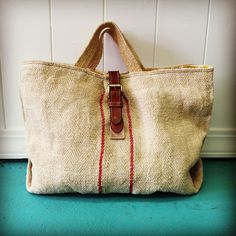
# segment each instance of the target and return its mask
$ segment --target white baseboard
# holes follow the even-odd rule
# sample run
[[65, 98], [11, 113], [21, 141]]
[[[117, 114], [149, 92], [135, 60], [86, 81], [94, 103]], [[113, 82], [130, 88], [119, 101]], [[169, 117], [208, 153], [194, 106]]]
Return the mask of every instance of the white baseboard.
[[210, 129], [210, 130], [204, 144], [201, 154], [202, 157], [222, 158], [235, 157], [236, 157], [236, 129]]
[[[211, 129], [205, 141], [201, 154], [202, 157], [213, 158], [229, 158], [236, 157], [236, 129]], [[20, 159], [27, 158], [25, 151], [25, 145], [24, 130], [0, 130], [0, 159]]]
[[26, 156], [25, 149], [25, 145], [24, 130], [0, 130], [0, 159], [18, 159], [27, 158]]

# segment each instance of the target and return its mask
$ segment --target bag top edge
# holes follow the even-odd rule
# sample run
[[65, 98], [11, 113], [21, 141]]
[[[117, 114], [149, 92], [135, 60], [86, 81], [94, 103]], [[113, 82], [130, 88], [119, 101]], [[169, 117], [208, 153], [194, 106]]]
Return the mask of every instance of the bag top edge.
[[[121, 73], [121, 76], [128, 77], [126, 76], [133, 75], [142, 75], [151, 74], [149, 75], [166, 73], [187, 72], [213, 72], [215, 68], [211, 65], [201, 64], [181, 64], [183, 65], [178, 65], [166, 67], [152, 68], [145, 68], [145, 70], [140, 72], [141, 71], [135, 72], [125, 72]], [[95, 71], [88, 68], [83, 68], [70, 64], [57, 62], [53, 62], [37, 60], [30, 60], [26, 61], [22, 61], [21, 66], [28, 66], [32, 65], [47, 66], [59, 67], [73, 70], [80, 71], [97, 76], [98, 77], [103, 78], [107, 77], [107, 72], [96, 70]]]

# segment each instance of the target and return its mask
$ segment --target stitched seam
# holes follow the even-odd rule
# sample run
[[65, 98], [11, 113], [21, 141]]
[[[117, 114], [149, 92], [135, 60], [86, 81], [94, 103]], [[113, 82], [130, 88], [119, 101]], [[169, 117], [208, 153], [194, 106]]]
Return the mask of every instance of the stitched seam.
[[130, 142], [130, 180], [129, 178], [130, 183], [130, 187], [129, 192], [132, 193], [133, 189], [133, 185], [134, 169], [134, 142], [132, 126], [132, 121], [130, 109], [128, 100], [126, 99], [128, 98], [125, 98], [126, 104], [126, 108], [128, 120], [128, 126]]
[[105, 120], [104, 109], [103, 105], [104, 97], [105, 93], [103, 93], [100, 98], [100, 105], [101, 121], [101, 146], [99, 162], [99, 167], [98, 184], [98, 193], [102, 193], [102, 168], [103, 160], [105, 145]]
[[[131, 72], [127, 74], [121, 74], [121, 78], [124, 79], [132, 77], [132, 76], [139, 77], [150, 75], [174, 73], [178, 72], [182, 73], [197, 72], [213, 72], [215, 68], [204, 68], [206, 69], [198, 68], [190, 68], [192, 69], [187, 68], [183, 69], [176, 67], [171, 68], [167, 68], [163, 67], [164, 68], [154, 68], [150, 68], [153, 70], [147, 71], [149, 70], [145, 70], [142, 72]], [[105, 79], [107, 75], [103, 72], [94, 72], [89, 70], [89, 69], [77, 67], [73, 65], [63, 63], [59, 63], [42, 61], [26, 61], [20, 64], [25, 67], [26, 67], [30, 65], [52, 66], [54, 67], [65, 68], [70, 70], [81, 71], [86, 73], [90, 75], [94, 75], [96, 77], [101, 79]]]

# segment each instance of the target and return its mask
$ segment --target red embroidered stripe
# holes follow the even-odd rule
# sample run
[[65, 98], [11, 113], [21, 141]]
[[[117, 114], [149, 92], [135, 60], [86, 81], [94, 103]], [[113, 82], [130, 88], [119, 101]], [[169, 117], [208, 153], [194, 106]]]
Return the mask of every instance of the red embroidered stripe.
[[126, 99], [128, 98], [125, 98], [126, 104], [126, 108], [128, 119], [128, 126], [130, 141], [130, 193], [132, 193], [133, 189], [133, 184], [134, 168], [134, 141], [132, 127], [132, 122], [130, 109], [128, 100]]
[[104, 152], [105, 144], [105, 120], [104, 109], [103, 105], [104, 97], [105, 93], [103, 93], [100, 98], [100, 105], [101, 121], [101, 148], [100, 152], [99, 167], [98, 184], [98, 192], [101, 193], [102, 191], [102, 168]]

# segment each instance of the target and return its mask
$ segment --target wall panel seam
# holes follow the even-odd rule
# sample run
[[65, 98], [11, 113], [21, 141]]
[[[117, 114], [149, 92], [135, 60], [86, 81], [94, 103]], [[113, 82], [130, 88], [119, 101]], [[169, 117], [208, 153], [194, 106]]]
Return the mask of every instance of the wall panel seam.
[[3, 78], [1, 68], [1, 63], [0, 66], [0, 93], [1, 97], [0, 95], [1, 102], [0, 100], [1, 104], [1, 111], [2, 109], [1, 113], [2, 111], [1, 117], [2, 115], [2, 120], [3, 124], [1, 124], [4, 129], [6, 129], [6, 121], [5, 108], [4, 95], [3, 91], [4, 93], [3, 88]]
[[49, 25], [50, 37], [49, 41], [50, 39], [50, 57], [51, 61], [54, 61], [54, 41], [53, 26], [53, 17], [52, 13], [53, 9], [52, 11], [53, 7], [53, 0], [49, 0]]
[[[107, 11], [107, 4], [106, 0], [103, 0], [103, 23], [106, 21], [107, 17], [106, 13]], [[105, 65], [106, 61], [105, 54], [105, 48], [106, 42], [104, 41], [106, 41], [104, 38], [103, 43], [104, 44], [103, 51], [103, 59], [102, 57], [103, 65], [103, 71], [105, 71]], [[105, 37], [104, 35], [103, 37]]]
[[156, 55], [157, 47], [158, 29], [158, 25], [159, 13], [159, 0], [156, 0], [155, 17], [154, 36], [154, 40], [153, 55], [153, 67], [156, 67], [157, 65], [157, 59]]
[[203, 64], [205, 64], [206, 63], [207, 53], [208, 40], [209, 30], [210, 25], [211, 9], [211, 5], [212, 7], [211, 1], [213, 0], [208, 0], [208, 4], [207, 19], [206, 25], [205, 40], [204, 44], [203, 59]]

